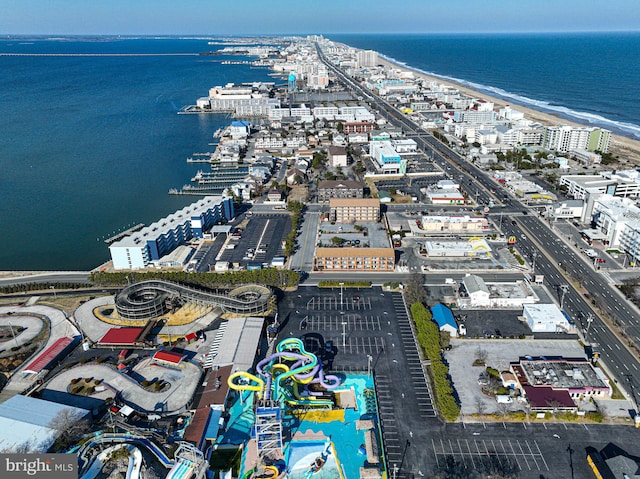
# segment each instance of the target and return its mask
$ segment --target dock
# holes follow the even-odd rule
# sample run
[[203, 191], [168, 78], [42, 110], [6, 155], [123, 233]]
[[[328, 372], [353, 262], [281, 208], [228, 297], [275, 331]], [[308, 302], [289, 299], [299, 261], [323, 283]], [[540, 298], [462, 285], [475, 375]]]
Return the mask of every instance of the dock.
[[125, 237], [130, 235], [135, 232], [140, 230], [146, 226], [142, 223], [140, 223], [119, 233], [104, 240], [105, 244], [111, 244]]

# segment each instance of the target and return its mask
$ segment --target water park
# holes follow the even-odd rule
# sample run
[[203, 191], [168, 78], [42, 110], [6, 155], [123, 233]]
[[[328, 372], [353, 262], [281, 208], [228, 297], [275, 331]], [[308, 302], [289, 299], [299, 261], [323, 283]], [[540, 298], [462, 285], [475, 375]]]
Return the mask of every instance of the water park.
[[[373, 380], [369, 375], [347, 374], [325, 374], [321, 360], [317, 355], [306, 350], [303, 341], [297, 338], [286, 338], [275, 345], [272, 352], [256, 364], [255, 374], [245, 371], [237, 371], [229, 376], [228, 385], [239, 394], [231, 407], [229, 423], [226, 434], [232, 436], [242, 430], [248, 437], [243, 451], [239, 478], [342, 479], [359, 477], [376, 478], [386, 477], [383, 464]], [[225, 433], [218, 440], [219, 447], [225, 443]]]

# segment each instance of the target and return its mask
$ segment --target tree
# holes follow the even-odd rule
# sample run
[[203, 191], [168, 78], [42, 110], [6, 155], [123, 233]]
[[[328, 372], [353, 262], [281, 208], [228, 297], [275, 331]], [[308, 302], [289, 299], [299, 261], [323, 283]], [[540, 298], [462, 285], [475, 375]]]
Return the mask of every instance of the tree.
[[56, 450], [66, 449], [73, 444], [74, 439], [78, 436], [88, 433], [91, 429], [91, 424], [81, 412], [68, 408], [66, 408], [59, 411], [48, 424], [49, 428], [61, 432], [54, 444], [53, 449]]
[[341, 122], [336, 125], [336, 130], [340, 133], [342, 133], [344, 128], [343, 122], [342, 124]]
[[426, 304], [427, 296], [423, 284], [423, 278], [421, 274], [415, 273], [411, 273], [405, 285], [404, 293], [407, 304], [413, 305], [415, 303], [419, 303]]
[[335, 236], [331, 238], [331, 242], [336, 246], [338, 246], [342, 245], [344, 241], [342, 238]]

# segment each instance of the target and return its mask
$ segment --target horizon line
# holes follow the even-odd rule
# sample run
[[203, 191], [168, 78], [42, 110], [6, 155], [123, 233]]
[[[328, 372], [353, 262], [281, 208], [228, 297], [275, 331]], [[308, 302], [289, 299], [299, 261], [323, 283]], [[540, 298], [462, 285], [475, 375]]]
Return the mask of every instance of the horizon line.
[[367, 32], [320, 32], [259, 33], [0, 33], [0, 38], [30, 36], [85, 37], [185, 37], [189, 38], [198, 37], [274, 37], [318, 35], [326, 36], [333, 35], [516, 35], [539, 34], [588, 34], [611, 33], [640, 33], [640, 29], [608, 29], [606, 30], [580, 30], [562, 31], [548, 30], [540, 31], [534, 30], [512, 31], [437, 31], [423, 32], [419, 31], [409, 32], [379, 32], [375, 31]]

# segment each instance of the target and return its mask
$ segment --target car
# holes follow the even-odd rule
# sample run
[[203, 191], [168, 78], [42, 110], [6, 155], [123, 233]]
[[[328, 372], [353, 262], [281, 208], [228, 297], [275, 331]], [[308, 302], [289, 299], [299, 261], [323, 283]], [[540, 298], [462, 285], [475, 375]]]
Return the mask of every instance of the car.
[[326, 341], [325, 346], [325, 351], [330, 352], [332, 352], [333, 348], [333, 341]]
[[597, 261], [597, 263], [606, 263], [606, 260], [602, 258], [598, 258]]
[[353, 297], [353, 302], [358, 302], [360, 300], [360, 296], [358, 295], [357, 295]]
[[495, 329], [495, 334], [497, 338], [501, 338], [502, 337], [501, 332], [499, 329]]
[[521, 239], [524, 239], [522, 240], [526, 239], [526, 235], [522, 234], [521, 237]]

